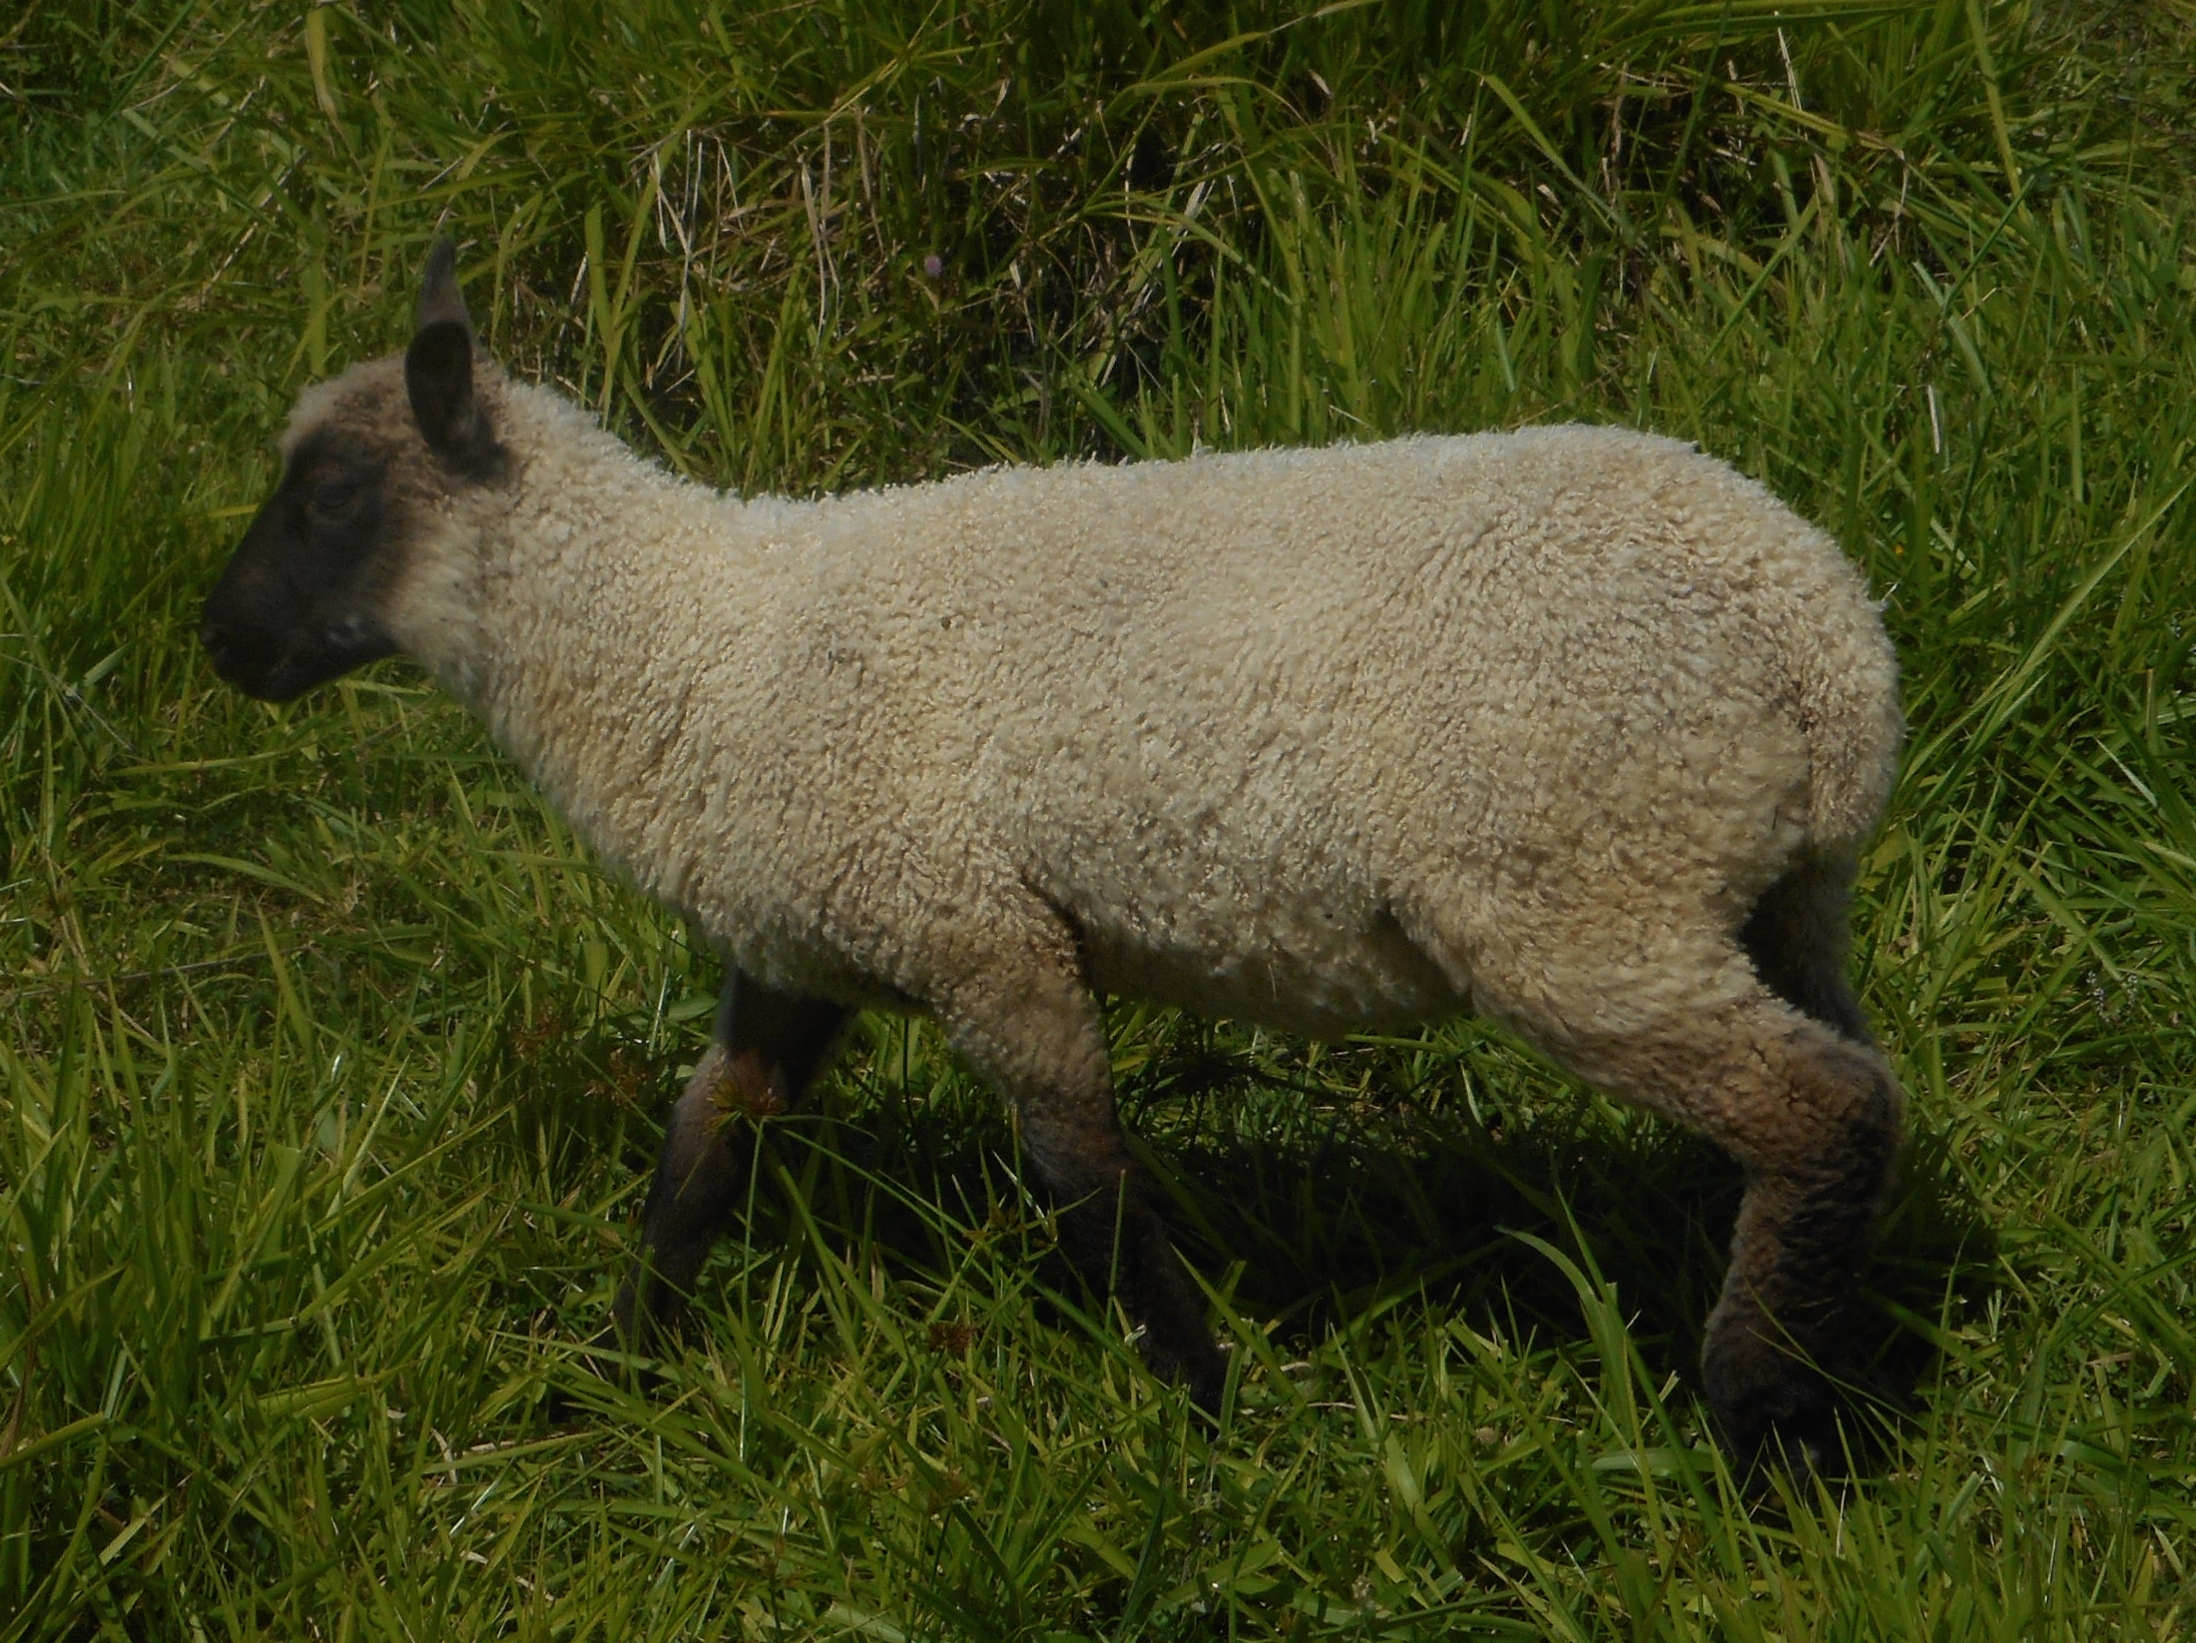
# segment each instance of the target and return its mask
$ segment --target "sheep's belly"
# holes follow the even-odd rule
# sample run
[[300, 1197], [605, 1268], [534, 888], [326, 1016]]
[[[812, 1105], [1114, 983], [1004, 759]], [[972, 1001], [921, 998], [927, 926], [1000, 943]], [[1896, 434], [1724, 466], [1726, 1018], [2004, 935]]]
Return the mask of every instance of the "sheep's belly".
[[1403, 932], [1385, 910], [1351, 924], [1264, 925], [1202, 940], [1190, 930], [1082, 927], [1092, 982], [1106, 992], [1181, 1006], [1202, 1014], [1240, 1019], [1314, 1038], [1335, 1038], [1354, 1031], [1394, 1030], [1452, 1017], [1469, 1008], [1469, 998]]

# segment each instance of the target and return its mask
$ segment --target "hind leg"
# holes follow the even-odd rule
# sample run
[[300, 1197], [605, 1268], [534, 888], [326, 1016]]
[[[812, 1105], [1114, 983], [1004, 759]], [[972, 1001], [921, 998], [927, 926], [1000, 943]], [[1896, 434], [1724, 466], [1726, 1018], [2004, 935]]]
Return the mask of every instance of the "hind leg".
[[1849, 858], [1805, 858], [1764, 892], [1739, 932], [1739, 940], [1760, 979], [1771, 991], [1798, 1010], [1861, 1043], [1873, 1041], [1847, 976], [1850, 891], [1857, 864]]
[[[1747, 1175], [1725, 1282], [1704, 1334], [1703, 1375], [1708, 1401], [1728, 1448], [1743, 1461], [1761, 1457], [1820, 1464], [1833, 1438], [1831, 1388], [1817, 1365], [1836, 1358], [1841, 1328], [1871, 1249], [1893, 1174], [1903, 1128], [1903, 1094], [1881, 1054], [1776, 1004], [1736, 1009], [1723, 1035], [1684, 1034], [1681, 1053], [1698, 1054], [1714, 1036], [1724, 1036], [1717, 1055], [1682, 1089], [1666, 1090], [1658, 1103], [1689, 1119], [1738, 1157]], [[1645, 1059], [1665, 1065], [1668, 1052], [1650, 1048]]]
[[1702, 1372], [1709, 1405], [1725, 1445], [1743, 1464], [1780, 1454], [1796, 1463], [1822, 1459], [1832, 1436], [1832, 1389], [1816, 1364], [1835, 1357], [1841, 1325], [1873, 1243], [1902, 1136], [1904, 1096], [1887, 1062], [1861, 1032], [1857, 1008], [1837, 1008], [1844, 983], [1821, 984], [1835, 965], [1794, 960], [1783, 978], [1802, 976], [1823, 1016], [1804, 1012], [1765, 984], [1738, 943], [1704, 921], [1688, 930], [1611, 918], [1551, 942], [1547, 926], [1534, 932], [1532, 952], [1499, 951], [1477, 979], [1482, 1002], [1582, 1077], [1612, 1093], [1640, 1101], [1708, 1135], [1741, 1163], [1745, 1187], [1723, 1290], [1705, 1331]]
[[613, 1307], [613, 1324], [604, 1344], [643, 1350], [684, 1310], [691, 1285], [736, 1205], [745, 1175], [746, 1128], [738, 1119], [758, 1120], [787, 1111], [804, 1095], [847, 1017], [840, 1006], [777, 992], [734, 970], [726, 979], [712, 1041], [672, 1111], [643, 1217], [642, 1254], [637, 1270], [623, 1282]]

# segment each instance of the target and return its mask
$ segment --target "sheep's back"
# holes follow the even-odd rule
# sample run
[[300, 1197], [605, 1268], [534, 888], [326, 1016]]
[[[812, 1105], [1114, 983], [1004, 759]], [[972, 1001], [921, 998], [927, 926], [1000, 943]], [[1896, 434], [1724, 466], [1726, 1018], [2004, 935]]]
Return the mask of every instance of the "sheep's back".
[[1678, 900], [1735, 919], [1806, 838], [1811, 760], [1797, 654], [1881, 647], [1880, 626], [1854, 571], [1828, 540], [1731, 470], [1677, 443], [1619, 430], [1560, 428], [1134, 465], [999, 471], [825, 504], [814, 517], [813, 558], [834, 591], [805, 590], [807, 630], [856, 651], [890, 729], [872, 779], [927, 849], [971, 854], [1034, 889], [1077, 922], [1101, 984], [1315, 1031], [1437, 1014], [1461, 1003], [1459, 974], [1414, 936], [1412, 911], [1436, 904], [1492, 919], [1503, 901], [1629, 897], [1643, 918]]

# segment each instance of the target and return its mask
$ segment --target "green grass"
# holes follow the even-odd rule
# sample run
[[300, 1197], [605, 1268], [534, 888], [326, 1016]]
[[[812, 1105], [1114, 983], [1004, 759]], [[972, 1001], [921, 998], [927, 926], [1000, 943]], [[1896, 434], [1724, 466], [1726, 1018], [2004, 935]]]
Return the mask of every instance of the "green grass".
[[[2195, 1157], [2196, 723], [2196, 15], [2183, 0], [1345, 5], [936, 4], [35, 4], [0, 36], [0, 1634], [0, 1638], [2083, 1638], [2196, 1632]], [[218, 688], [192, 641], [196, 605], [273, 472], [268, 440], [302, 382], [400, 342], [423, 247], [444, 222], [465, 239], [474, 306], [501, 358], [568, 388], [674, 466], [722, 485], [813, 492], [971, 466], [1595, 418], [1697, 438], [1834, 530], [1887, 598], [1915, 733], [1890, 822], [1866, 865], [1858, 958], [1867, 1002], [1913, 1094], [1913, 1140], [1858, 1338], [1880, 1429], [1861, 1483], [1748, 1508], [1705, 1441], [1692, 1364], [1736, 1190], [1712, 1149], [1583, 1091], [1476, 1023], [1319, 1049], [1123, 1004], [1110, 1013], [1118, 1082], [1241, 1366], [1217, 1435], [1139, 1371], [1119, 1324], [1066, 1276], [997, 1110], [921, 1025], [865, 1018], [818, 1111], [761, 1144], [747, 1228], [710, 1270], [690, 1343], [647, 1399], [590, 1378], [572, 1354], [603, 1320], [666, 1102], [705, 1032], [716, 962], [594, 866], [461, 714], [394, 663], [277, 712]]]

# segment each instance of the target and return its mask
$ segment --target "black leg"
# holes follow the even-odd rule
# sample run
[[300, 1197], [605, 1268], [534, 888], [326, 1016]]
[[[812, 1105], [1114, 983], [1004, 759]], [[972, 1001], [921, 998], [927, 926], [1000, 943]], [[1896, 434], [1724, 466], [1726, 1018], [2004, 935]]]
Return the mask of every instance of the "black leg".
[[607, 1343], [644, 1351], [684, 1310], [691, 1284], [735, 1209], [744, 1183], [750, 1123], [788, 1111], [801, 1100], [845, 1022], [847, 1012], [839, 1006], [777, 992], [735, 971], [727, 979], [713, 1040], [671, 1114], [644, 1215], [640, 1266], [621, 1286]]

